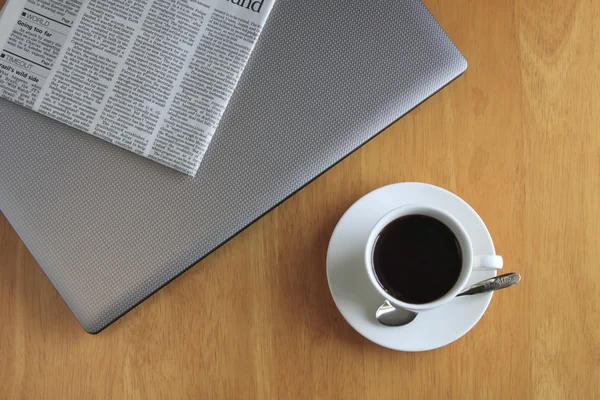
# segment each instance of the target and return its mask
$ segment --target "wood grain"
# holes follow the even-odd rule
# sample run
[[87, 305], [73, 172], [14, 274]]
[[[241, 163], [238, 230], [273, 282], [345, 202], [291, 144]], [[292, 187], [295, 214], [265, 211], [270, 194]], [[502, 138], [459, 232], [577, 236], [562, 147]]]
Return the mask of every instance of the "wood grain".
[[[86, 335], [4, 217], [0, 217], [0, 392], [4, 398], [64, 398], [345, 399], [600, 399], [600, 63], [600, 2], [589, 0], [492, 0], [483, 2], [460, 0], [428, 0], [424, 1], [470, 63], [467, 73], [344, 161], [97, 336]], [[362, 338], [341, 318], [330, 296], [325, 277], [325, 255], [329, 237], [340, 215], [359, 197], [380, 186], [401, 181], [422, 181], [442, 186], [464, 197], [485, 219], [508, 270], [522, 273], [523, 283], [496, 296], [484, 318], [468, 335], [443, 349], [417, 354], [388, 351]]]

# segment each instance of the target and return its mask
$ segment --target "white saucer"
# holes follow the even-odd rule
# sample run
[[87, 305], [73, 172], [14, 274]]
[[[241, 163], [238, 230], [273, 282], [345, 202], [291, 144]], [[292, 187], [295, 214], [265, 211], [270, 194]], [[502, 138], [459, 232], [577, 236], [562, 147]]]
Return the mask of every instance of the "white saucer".
[[[450, 192], [435, 186], [419, 183], [400, 183], [383, 187], [364, 196], [348, 209], [337, 224], [330, 241], [327, 256], [327, 274], [330, 290], [336, 305], [343, 316], [352, 327], [366, 338], [379, 345], [399, 351], [426, 351], [444, 346], [462, 337], [478, 322], [486, 310], [492, 298], [492, 293], [460, 297], [441, 307], [419, 314], [415, 320], [409, 324], [401, 327], [387, 327], [378, 323], [375, 318], [375, 312], [384, 300], [378, 292], [372, 287], [365, 270], [363, 254], [369, 232], [376, 222], [386, 213], [392, 209], [403, 205], [418, 203], [433, 206], [447, 211], [460, 221], [472, 239], [474, 254], [485, 255], [495, 254], [494, 246], [490, 235], [484, 223], [475, 211], [464, 201]], [[496, 275], [496, 271], [474, 271], [470, 277], [469, 285]]]

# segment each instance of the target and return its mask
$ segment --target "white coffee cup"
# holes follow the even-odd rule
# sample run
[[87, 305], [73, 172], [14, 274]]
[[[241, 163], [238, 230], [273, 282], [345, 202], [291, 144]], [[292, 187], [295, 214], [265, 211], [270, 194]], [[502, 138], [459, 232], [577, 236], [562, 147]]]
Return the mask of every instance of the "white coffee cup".
[[[371, 283], [378, 292], [394, 306], [416, 312], [421, 312], [442, 306], [452, 300], [461, 292], [468, 282], [473, 270], [500, 270], [504, 264], [501, 256], [493, 255], [474, 255], [472, 242], [466, 230], [454, 216], [440, 209], [417, 204], [402, 206], [392, 210], [383, 216], [373, 227], [368, 237], [364, 255], [364, 264]], [[462, 264], [457, 282], [446, 294], [431, 302], [423, 304], [414, 304], [405, 302], [395, 298], [383, 288], [377, 278], [373, 263], [373, 251], [378, 237], [385, 227], [397, 219], [411, 215], [421, 215], [431, 217], [443, 223], [453, 232], [461, 249], [462, 257]]]

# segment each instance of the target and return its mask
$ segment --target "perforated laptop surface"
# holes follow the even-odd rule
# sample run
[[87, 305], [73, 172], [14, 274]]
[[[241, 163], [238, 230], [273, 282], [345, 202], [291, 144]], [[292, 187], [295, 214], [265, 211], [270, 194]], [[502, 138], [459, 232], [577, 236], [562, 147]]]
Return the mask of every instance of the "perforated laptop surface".
[[184, 175], [6, 101], [0, 101], [0, 208], [87, 332], [99, 331], [331, 166], [462, 73], [467, 66], [464, 59], [419, 0], [392, 1], [366, 6], [364, 2], [278, 0], [195, 179]]

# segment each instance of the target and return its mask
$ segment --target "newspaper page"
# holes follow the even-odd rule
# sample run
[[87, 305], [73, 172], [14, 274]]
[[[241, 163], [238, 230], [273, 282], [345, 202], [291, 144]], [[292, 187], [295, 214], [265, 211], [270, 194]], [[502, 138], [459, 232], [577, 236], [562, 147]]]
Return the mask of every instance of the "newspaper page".
[[187, 174], [194, 176], [272, 7], [274, 0], [132, 0], [127, 2], [114, 0], [10, 0], [0, 18], [0, 96], [126, 149]]

